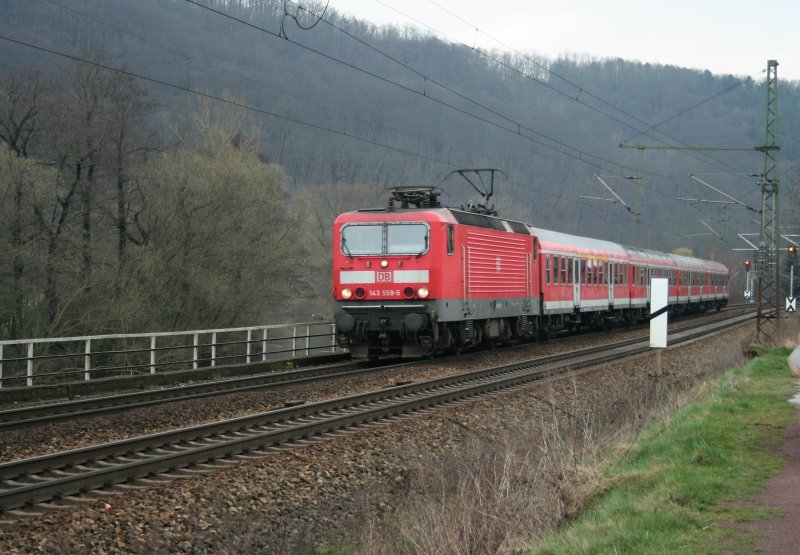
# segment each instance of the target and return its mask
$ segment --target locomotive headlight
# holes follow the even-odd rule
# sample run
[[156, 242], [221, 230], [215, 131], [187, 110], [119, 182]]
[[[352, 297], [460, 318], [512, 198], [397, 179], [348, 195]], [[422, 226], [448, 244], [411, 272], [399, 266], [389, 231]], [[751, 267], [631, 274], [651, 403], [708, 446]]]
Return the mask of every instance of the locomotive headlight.
[[382, 260], [380, 264], [382, 268], [384, 268], [388, 267], [389, 264], [388, 260], [384, 260], [386, 259]]
[[427, 287], [423, 286], [418, 289], [418, 296], [423, 299], [427, 298], [428, 297], [430, 293]]
[[341, 292], [341, 296], [346, 300], [350, 299], [353, 295], [352, 289], [348, 288], [344, 288]]

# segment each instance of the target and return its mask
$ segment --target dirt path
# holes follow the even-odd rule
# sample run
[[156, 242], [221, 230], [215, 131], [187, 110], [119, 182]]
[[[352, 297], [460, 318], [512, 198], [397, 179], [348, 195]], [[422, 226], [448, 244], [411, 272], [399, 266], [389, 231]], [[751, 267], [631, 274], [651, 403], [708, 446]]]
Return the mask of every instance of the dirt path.
[[783, 516], [775, 516], [769, 519], [750, 522], [743, 528], [756, 533], [759, 538], [755, 543], [760, 553], [773, 554], [795, 554], [800, 552], [800, 408], [796, 411], [797, 425], [786, 430], [785, 441], [780, 453], [788, 458], [787, 464], [783, 472], [769, 479], [766, 483], [766, 489], [759, 493], [758, 502], [771, 509], [785, 512]]

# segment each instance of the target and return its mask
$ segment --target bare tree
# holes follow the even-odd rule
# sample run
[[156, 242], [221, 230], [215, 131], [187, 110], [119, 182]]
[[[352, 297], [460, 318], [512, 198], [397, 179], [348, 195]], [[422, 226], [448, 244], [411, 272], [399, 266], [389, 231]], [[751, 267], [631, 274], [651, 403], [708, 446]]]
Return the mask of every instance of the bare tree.
[[278, 315], [296, 296], [309, 294], [304, 285], [307, 271], [307, 250], [303, 244], [301, 226], [289, 203], [285, 176], [279, 167], [265, 162], [244, 126], [239, 113], [228, 110], [214, 110], [204, 103], [192, 119], [192, 128], [186, 131], [184, 143], [167, 151], [161, 160], [150, 163], [140, 177], [149, 198], [158, 198], [160, 202], [147, 204], [144, 223], [149, 229], [141, 274], [143, 281], [153, 286], [144, 288], [151, 321], [172, 328], [236, 324], [263, 320], [269, 315]]

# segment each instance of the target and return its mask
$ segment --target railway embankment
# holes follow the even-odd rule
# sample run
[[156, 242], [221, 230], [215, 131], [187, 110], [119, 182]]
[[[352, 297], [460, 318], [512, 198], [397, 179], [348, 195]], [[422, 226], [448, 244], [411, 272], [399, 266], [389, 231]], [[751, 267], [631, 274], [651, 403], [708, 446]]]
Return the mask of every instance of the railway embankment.
[[[468, 544], [480, 551], [524, 549], [548, 530], [582, 513], [602, 482], [602, 461], [660, 415], [668, 414], [692, 399], [698, 388], [738, 363], [753, 331], [749, 326], [666, 350], [658, 367], [654, 356], [645, 356], [567, 379], [399, 419], [390, 426], [366, 427], [335, 442], [323, 441], [227, 467], [201, 469], [185, 478], [79, 501], [63, 500], [68, 507], [18, 520], [0, 530], [0, 549], [10, 552], [100, 550], [110, 552], [151, 552], [158, 549], [204, 552], [290, 551], [320, 545], [341, 547], [347, 551], [393, 552], [398, 545], [420, 545], [423, 552], [462, 552]], [[507, 355], [500, 351], [484, 355], [496, 360]]]

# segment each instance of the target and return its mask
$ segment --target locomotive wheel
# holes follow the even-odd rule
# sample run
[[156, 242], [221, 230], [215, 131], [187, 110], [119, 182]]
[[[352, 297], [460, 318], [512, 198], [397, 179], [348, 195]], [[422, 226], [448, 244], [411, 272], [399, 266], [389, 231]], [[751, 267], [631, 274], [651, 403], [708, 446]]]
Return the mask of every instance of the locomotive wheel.
[[426, 335], [414, 334], [415, 342], [421, 353], [425, 356], [432, 356], [436, 351], [438, 342], [434, 338], [432, 335]]

